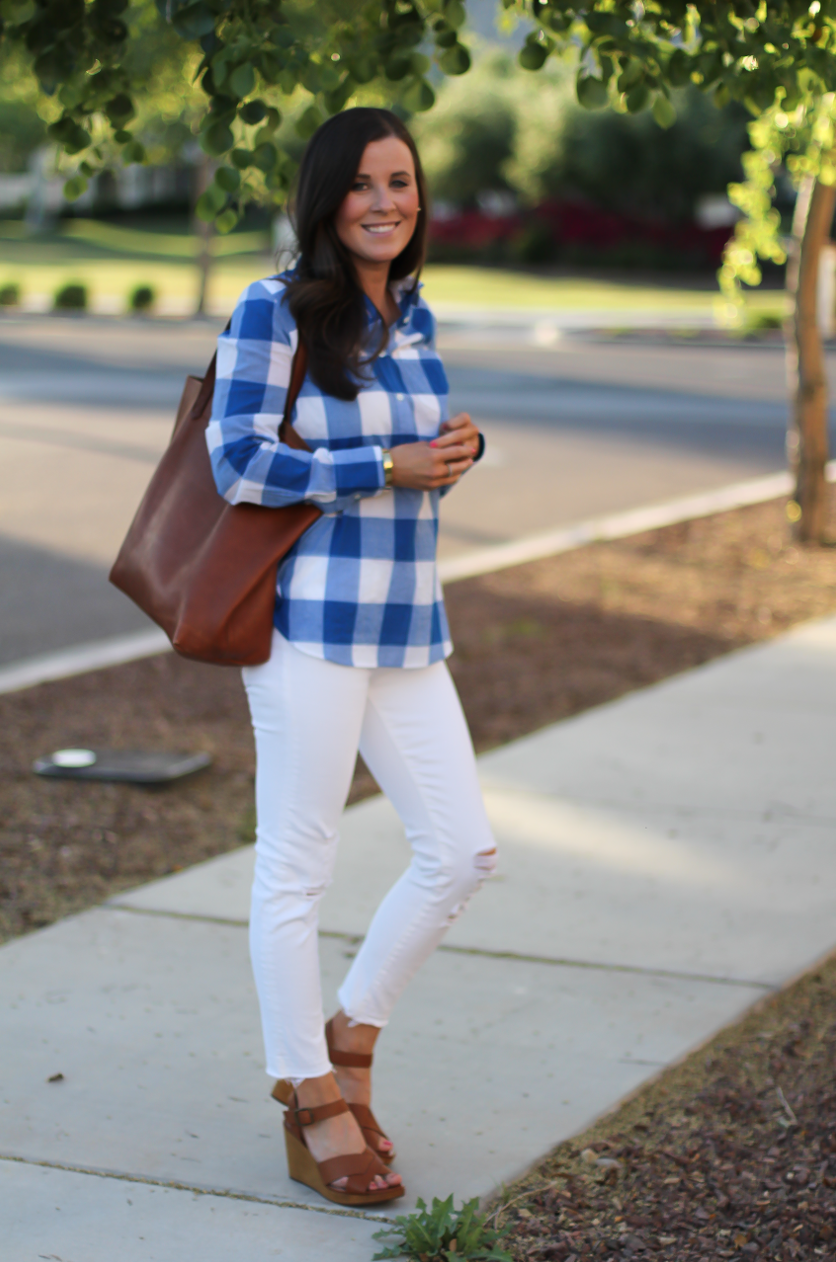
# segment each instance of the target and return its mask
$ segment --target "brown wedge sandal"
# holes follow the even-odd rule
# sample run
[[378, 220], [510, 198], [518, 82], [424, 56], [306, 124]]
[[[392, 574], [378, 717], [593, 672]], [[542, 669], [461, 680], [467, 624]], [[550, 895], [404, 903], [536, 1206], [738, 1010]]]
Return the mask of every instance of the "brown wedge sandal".
[[[377, 1143], [378, 1138], [389, 1139], [378, 1123], [371, 1109], [364, 1104], [347, 1102], [348, 1106], [358, 1123], [369, 1147], [379, 1159], [388, 1165], [393, 1161], [396, 1155], [394, 1151], [386, 1152], [379, 1150]], [[333, 1046], [332, 1020], [325, 1024], [325, 1030], [329, 1059], [333, 1065], [357, 1068], [370, 1068], [374, 1057], [370, 1054], [343, 1052]], [[295, 1093], [289, 1081], [281, 1079], [276, 1082], [272, 1093], [274, 1098], [288, 1107]]]
[[[389, 1139], [378, 1123], [371, 1109], [364, 1104], [348, 1102], [349, 1108], [360, 1126], [367, 1143], [380, 1160], [388, 1165], [393, 1161], [396, 1155], [394, 1151], [384, 1152], [379, 1149], [376, 1138]], [[329, 1058], [332, 1065], [356, 1068], [370, 1068], [374, 1057], [370, 1054], [341, 1051], [334, 1046], [332, 1018], [324, 1025]]]
[[[289, 1173], [291, 1178], [309, 1187], [336, 1204], [355, 1206], [375, 1204], [396, 1199], [404, 1195], [404, 1185], [391, 1186], [381, 1189], [370, 1189], [369, 1185], [376, 1175], [387, 1176], [388, 1170], [368, 1146], [363, 1152], [343, 1155], [320, 1162], [316, 1161], [307, 1146], [303, 1128], [350, 1110], [343, 1099], [312, 1108], [301, 1108], [293, 1089], [285, 1116], [284, 1129]], [[347, 1178], [346, 1186], [341, 1190], [329, 1185], [341, 1178]], [[274, 1087], [274, 1097], [285, 1103]]]

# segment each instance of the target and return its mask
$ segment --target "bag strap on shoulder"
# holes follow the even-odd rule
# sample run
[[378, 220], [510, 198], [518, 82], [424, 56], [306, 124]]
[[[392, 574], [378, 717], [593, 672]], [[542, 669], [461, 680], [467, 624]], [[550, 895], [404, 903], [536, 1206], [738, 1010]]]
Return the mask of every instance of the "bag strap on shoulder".
[[292, 425], [290, 418], [306, 375], [308, 358], [306, 347], [300, 338], [292, 361], [290, 381], [286, 398], [283, 417], [279, 430], [279, 439], [286, 444], [298, 449], [311, 450]]
[[[308, 359], [307, 350], [303, 342], [299, 340], [291, 365], [291, 374], [282, 421], [279, 430], [279, 440], [298, 449], [310, 450], [305, 442], [296, 432], [291, 425], [290, 418], [306, 375]], [[212, 357], [189, 415], [189, 420], [199, 420], [206, 412], [211, 403], [215, 387], [217, 351]], [[224, 331], [229, 330], [229, 323]]]

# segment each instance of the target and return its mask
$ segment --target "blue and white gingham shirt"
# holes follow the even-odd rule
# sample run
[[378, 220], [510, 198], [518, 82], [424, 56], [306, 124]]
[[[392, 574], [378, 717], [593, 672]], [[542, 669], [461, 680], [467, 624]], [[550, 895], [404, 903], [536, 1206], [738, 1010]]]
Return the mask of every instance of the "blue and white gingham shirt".
[[[299, 333], [283, 296], [285, 287], [281, 277], [259, 281], [247, 287], [234, 311], [229, 329], [219, 337], [213, 410], [206, 437], [218, 490], [231, 504], [249, 502], [276, 507], [307, 500], [324, 510], [279, 566], [274, 624], [283, 636], [310, 655], [357, 667], [422, 667], [446, 657], [452, 650], [436, 563], [439, 492], [385, 487], [382, 449], [436, 437], [448, 413], [448, 382], [435, 345], [435, 320], [425, 302], [405, 285], [393, 288], [401, 314], [389, 331], [388, 348], [366, 368], [368, 377], [354, 402], [326, 395], [306, 376], [290, 419], [312, 451], [295, 450], [277, 440]], [[367, 298], [368, 344], [377, 344], [380, 315]]]

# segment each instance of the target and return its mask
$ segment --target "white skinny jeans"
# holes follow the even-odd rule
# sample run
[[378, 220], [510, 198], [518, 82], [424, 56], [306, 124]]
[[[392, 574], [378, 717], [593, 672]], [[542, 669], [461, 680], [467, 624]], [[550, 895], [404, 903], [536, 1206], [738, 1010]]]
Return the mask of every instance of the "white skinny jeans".
[[495, 865], [495, 845], [483, 805], [470, 738], [455, 688], [444, 661], [425, 668], [361, 668], [344, 666], [304, 654], [275, 632], [271, 656], [266, 664], [243, 671], [256, 740], [256, 860], [250, 920], [250, 948], [263, 1025], [268, 1075], [299, 1080], [331, 1071], [324, 1034], [318, 951], [318, 907], [330, 880], [336, 855], [339, 821], [352, 780], [357, 748], [400, 816], [413, 851], [411, 864], [384, 898], [338, 994], [342, 1010], [355, 1022], [384, 1027], [400, 993]]

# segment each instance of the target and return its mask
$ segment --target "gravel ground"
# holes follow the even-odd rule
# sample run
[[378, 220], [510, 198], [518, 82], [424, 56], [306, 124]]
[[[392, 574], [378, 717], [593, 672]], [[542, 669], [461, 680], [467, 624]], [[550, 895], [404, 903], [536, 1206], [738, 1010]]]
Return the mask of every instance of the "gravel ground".
[[712, 1262], [717, 1258], [832, 1261], [836, 1256], [836, 960], [835, 956], [790, 987], [762, 1003], [741, 1021], [640, 1091], [620, 1109], [571, 1142], [562, 1144], [533, 1172], [507, 1192], [494, 1218], [512, 1230], [505, 1243], [516, 1262], [613, 1262], [631, 1258], [672, 1262]]
[[[167, 654], [0, 697], [0, 768], [4, 809], [0, 823], [0, 940], [39, 927], [115, 893], [236, 847], [252, 838], [252, 741], [239, 672], [204, 666]], [[788, 541], [784, 504], [778, 501], [605, 544], [450, 585], [447, 598], [456, 649], [451, 664], [478, 750], [484, 750], [749, 643], [772, 636], [795, 622], [836, 610], [836, 549], [799, 549]], [[212, 770], [162, 790], [42, 779], [30, 773], [34, 758], [61, 747], [80, 746], [206, 751], [214, 757]], [[360, 764], [354, 783], [352, 801], [376, 791], [373, 780]]]

